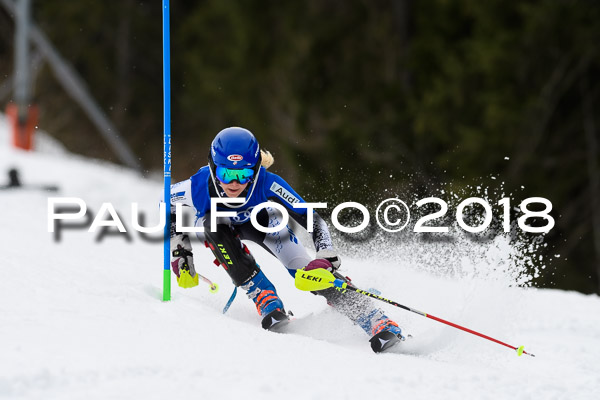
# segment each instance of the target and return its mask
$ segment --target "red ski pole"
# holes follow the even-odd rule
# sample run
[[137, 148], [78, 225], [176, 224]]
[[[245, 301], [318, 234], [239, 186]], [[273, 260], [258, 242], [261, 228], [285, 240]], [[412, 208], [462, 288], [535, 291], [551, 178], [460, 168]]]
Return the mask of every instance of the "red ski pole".
[[338, 279], [330, 272], [324, 269], [315, 269], [310, 271], [298, 270], [295, 276], [295, 284], [298, 289], [309, 291], [321, 290], [332, 287], [335, 287], [344, 292], [348, 290], [379, 300], [403, 309], [437, 321], [472, 334], [502, 345], [516, 351], [519, 356], [524, 354], [535, 357], [535, 355], [524, 350], [524, 346], [516, 347], [478, 332], [432, 315], [403, 305], [375, 294], [357, 288], [342, 279]]

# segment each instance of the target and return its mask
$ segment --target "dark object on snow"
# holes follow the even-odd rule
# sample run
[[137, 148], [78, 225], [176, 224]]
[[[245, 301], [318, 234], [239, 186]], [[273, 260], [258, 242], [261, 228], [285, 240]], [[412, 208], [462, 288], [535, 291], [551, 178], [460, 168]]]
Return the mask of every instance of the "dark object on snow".
[[11, 168], [8, 173], [9, 177], [9, 183], [6, 188], [18, 187], [22, 186], [21, 185], [19, 178], [17, 169]]
[[7, 185], [0, 186], [0, 190], [5, 189], [11, 189], [20, 188], [29, 189], [33, 189], [52, 192], [56, 192], [60, 189], [55, 185], [23, 185], [19, 177], [19, 173], [17, 169], [11, 168], [8, 172], [9, 181]]

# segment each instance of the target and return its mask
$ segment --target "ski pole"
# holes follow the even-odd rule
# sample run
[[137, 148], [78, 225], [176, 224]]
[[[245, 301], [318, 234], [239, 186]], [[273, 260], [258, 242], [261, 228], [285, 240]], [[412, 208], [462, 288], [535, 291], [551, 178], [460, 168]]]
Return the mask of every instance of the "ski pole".
[[478, 332], [451, 322], [432, 315], [403, 305], [375, 294], [362, 290], [346, 282], [342, 279], [338, 279], [330, 272], [325, 269], [318, 268], [310, 271], [298, 270], [295, 276], [295, 285], [298, 289], [306, 291], [315, 291], [322, 290], [333, 287], [343, 292], [349, 290], [384, 302], [453, 327], [494, 342], [516, 351], [519, 357], [524, 354], [535, 357], [535, 355], [524, 350], [524, 346], [516, 347]]
[[209, 289], [211, 293], [217, 293], [219, 288], [217, 284], [212, 282], [210, 279], [198, 273], [193, 277], [191, 276], [189, 270], [189, 266], [188, 269], [184, 269], [180, 270], [180, 274], [177, 278], [178, 285], [183, 288], [189, 288], [197, 286], [200, 279], [209, 285]]
[[200, 279], [201, 279], [211, 287], [209, 289], [211, 293], [217, 293], [218, 289], [218, 285], [217, 284], [212, 282], [211, 280], [204, 276], [198, 273], [197, 273]]

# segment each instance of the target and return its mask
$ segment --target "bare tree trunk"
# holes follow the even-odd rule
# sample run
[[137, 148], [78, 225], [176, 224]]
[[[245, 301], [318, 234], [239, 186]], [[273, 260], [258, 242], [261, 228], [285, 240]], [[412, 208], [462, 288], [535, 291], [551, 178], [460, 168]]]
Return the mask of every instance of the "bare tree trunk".
[[116, 54], [116, 70], [117, 74], [116, 95], [115, 107], [112, 114], [114, 122], [119, 128], [123, 129], [128, 112], [127, 110], [131, 103], [133, 95], [131, 73], [132, 69], [131, 62], [131, 30], [132, 10], [135, 5], [131, 0], [122, 3], [122, 7], [120, 15], [115, 44]]
[[593, 241], [595, 253], [596, 275], [598, 283], [598, 291], [600, 294], [600, 209], [600, 172], [598, 166], [598, 143], [597, 139], [598, 135], [595, 124], [593, 110], [592, 97], [590, 93], [589, 83], [587, 77], [586, 73], [580, 83], [580, 90], [582, 98], [582, 104], [583, 124], [587, 150], [587, 155], [588, 173], [590, 181], [590, 193]]
[[[403, 61], [406, 59], [408, 53], [408, 49], [410, 45], [410, 27], [412, 15], [412, 0], [394, 0], [392, 4], [394, 12], [394, 18], [399, 37], [400, 37], [400, 59]], [[410, 72], [403, 62], [399, 72], [404, 87], [407, 91], [411, 89], [411, 76]]]

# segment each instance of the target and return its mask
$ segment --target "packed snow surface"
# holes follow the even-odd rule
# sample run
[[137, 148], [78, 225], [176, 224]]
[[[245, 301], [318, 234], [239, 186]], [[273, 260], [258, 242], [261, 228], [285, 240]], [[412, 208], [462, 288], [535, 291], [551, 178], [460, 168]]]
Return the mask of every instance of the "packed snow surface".
[[[293, 310], [295, 319], [283, 334], [264, 331], [252, 302], [241, 291], [227, 314], [221, 312], [234, 287], [223, 270], [213, 266], [211, 253], [195, 242], [195, 261], [198, 271], [221, 285], [218, 293], [211, 295], [206, 284], [183, 290], [173, 282], [172, 302], [162, 302], [162, 240], [146, 240], [133, 230], [131, 204], [136, 202], [146, 217], [146, 227], [159, 223], [157, 207], [162, 195], [162, 183], [145, 179], [117, 166], [72, 155], [40, 133], [43, 146], [30, 153], [10, 148], [7, 122], [0, 117], [0, 186], [9, 168], [17, 168], [24, 185], [58, 185], [60, 191], [51, 193], [34, 187], [0, 191], [2, 261], [0, 265], [0, 399], [227, 399], [231, 398], [302, 399], [591, 399], [600, 399], [600, 300], [598, 296], [555, 290], [517, 287], [511, 274], [495, 264], [507, 263], [510, 250], [504, 242], [493, 243], [479, 260], [461, 259], [462, 273], [436, 272], [414, 257], [428, 248], [422, 246], [403, 257], [401, 251], [386, 256], [352, 252], [352, 245], [344, 245], [343, 270], [359, 288], [377, 288], [384, 297], [465, 326], [534, 353], [537, 357], [520, 356], [510, 349], [415, 314], [381, 303], [381, 307], [413, 337], [386, 354], [373, 354], [366, 334], [326, 305], [321, 297], [296, 290], [289, 275], [276, 260], [256, 245], [248, 244], [264, 271], [275, 284], [287, 308]], [[85, 201], [93, 218], [105, 201], [114, 204], [129, 234], [90, 234], [84, 226], [61, 231], [60, 236], [48, 232], [48, 197], [78, 197]], [[495, 273], [481, 273], [487, 268]], [[84, 225], [82, 220], [69, 222]]]

